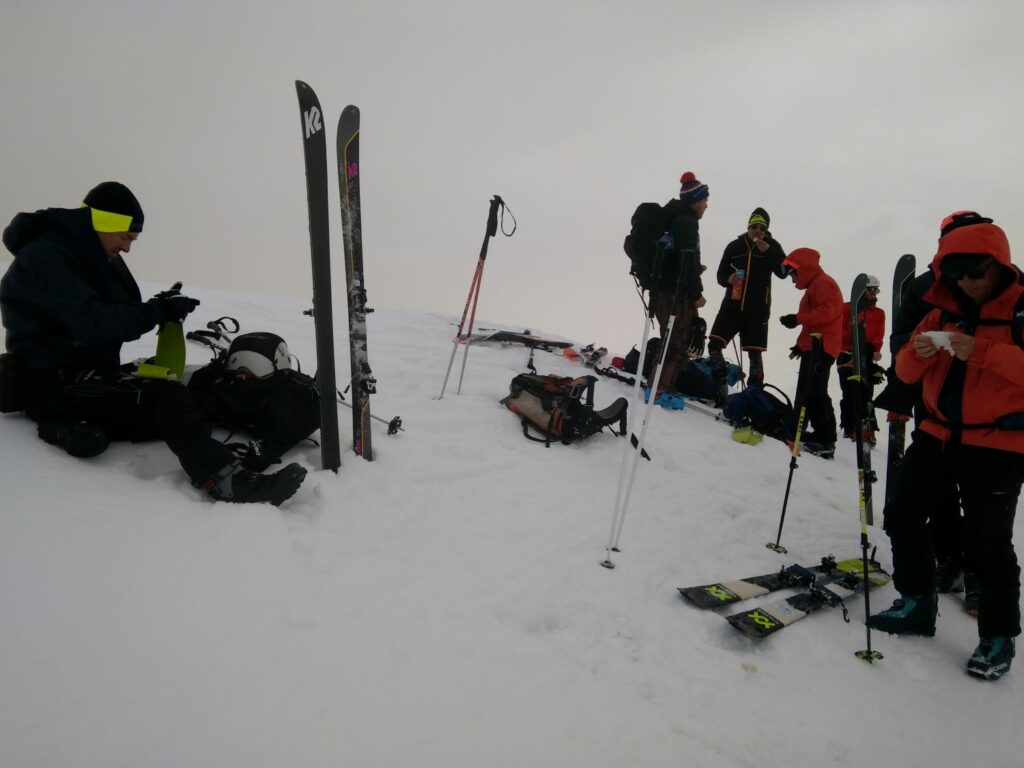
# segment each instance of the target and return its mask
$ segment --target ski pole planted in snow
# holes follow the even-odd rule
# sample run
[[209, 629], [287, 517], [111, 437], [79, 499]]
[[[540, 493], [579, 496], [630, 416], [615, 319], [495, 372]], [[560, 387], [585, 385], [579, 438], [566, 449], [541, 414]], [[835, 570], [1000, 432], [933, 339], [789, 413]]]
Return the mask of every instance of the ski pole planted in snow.
[[[613, 513], [612, 535], [606, 548], [606, 558], [599, 564], [612, 570], [615, 566], [610, 553], [618, 550], [625, 515], [641, 456], [650, 460], [644, 450], [644, 444], [653, 406], [657, 396], [657, 386], [662, 374], [666, 358], [665, 354], [671, 340], [676, 318], [675, 309], [678, 306], [684, 280], [683, 261], [680, 260], [679, 272], [671, 306], [671, 311], [665, 337], [659, 347], [656, 369], [650, 382], [649, 394], [643, 413], [639, 438], [631, 427], [629, 431], [629, 440], [623, 449], [626, 454], [631, 444], [635, 452], [629, 468], [629, 473], [624, 485], [621, 470], [619, 479], [620, 489], [616, 497], [617, 506]], [[637, 381], [634, 385], [634, 407], [640, 392], [639, 384], [643, 369], [646, 350], [646, 337], [650, 322], [649, 318], [645, 325], [645, 338], [638, 367]], [[658, 255], [655, 261], [657, 266], [663, 248], [659, 245]], [[650, 317], [654, 317], [654, 309], [649, 305], [648, 312]]]
[[778, 553], [784, 554], [789, 551], [780, 544], [789, 497], [795, 469], [798, 467], [797, 460], [799, 453], [801, 438], [806, 417], [806, 391], [807, 369], [811, 364], [811, 355], [817, 353], [821, 340], [821, 334], [812, 334], [812, 351], [801, 356], [796, 394], [797, 408], [797, 421], [790, 458], [789, 471], [781, 513], [777, 537], [774, 543], [767, 543], [766, 547]]
[[[854, 422], [857, 426], [856, 439], [859, 503], [860, 534], [864, 575], [865, 620], [870, 617], [870, 592], [868, 578], [869, 549], [868, 528], [873, 519], [872, 484], [877, 480], [870, 463], [870, 444], [864, 439], [865, 429], [869, 426], [871, 409], [869, 402], [865, 402], [864, 372], [863, 357], [865, 351], [864, 342], [864, 326], [859, 317], [859, 304], [867, 288], [868, 276], [862, 273], [854, 281], [850, 299], [854, 373], [849, 379], [855, 382], [853, 389]], [[882, 654], [871, 649], [871, 626], [865, 621], [866, 633], [866, 648], [856, 652], [856, 656], [870, 663], [883, 658]]]
[[[474, 322], [487, 252], [490, 239], [495, 236], [498, 226], [498, 208], [502, 209], [502, 222], [504, 217], [504, 211], [508, 209], [501, 197], [495, 194], [490, 203], [485, 235], [465, 306], [462, 315], [441, 390], [438, 400], [443, 398], [459, 343], [465, 341], [465, 347], [457, 394], [460, 394]], [[509, 237], [515, 232], [515, 224], [512, 231], [504, 234]], [[465, 325], [469, 314], [469, 326]]]

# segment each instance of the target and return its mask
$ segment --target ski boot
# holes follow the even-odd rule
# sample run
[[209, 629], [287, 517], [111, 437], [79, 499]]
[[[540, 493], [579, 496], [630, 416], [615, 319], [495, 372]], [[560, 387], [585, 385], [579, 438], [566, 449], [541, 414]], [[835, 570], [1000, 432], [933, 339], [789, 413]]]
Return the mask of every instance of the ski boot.
[[[663, 390], [657, 393], [653, 403], [663, 408], [671, 410], [683, 410], [686, 405], [686, 400], [681, 394], [667, 390]], [[649, 401], [651, 396], [650, 388], [644, 388], [644, 397], [645, 401]]]
[[937, 602], [934, 594], [923, 596], [902, 596], [896, 599], [890, 608], [877, 614], [870, 616], [866, 623], [870, 628], [897, 635], [919, 635], [931, 637], [935, 635], [935, 621], [937, 613]]
[[999, 636], [990, 638], [981, 638], [980, 642], [967, 664], [967, 672], [971, 676], [987, 680], [996, 680], [1008, 672], [1015, 654], [1015, 647], [1014, 638]]
[[801, 447], [809, 453], [820, 457], [827, 460], [834, 459], [835, 443], [818, 442], [811, 440], [801, 442]]
[[278, 506], [293, 495], [299, 488], [308, 471], [296, 463], [292, 463], [274, 473], [264, 474], [252, 472], [235, 465], [230, 466], [225, 473], [212, 481], [207, 491], [214, 500], [236, 503], [259, 503], [268, 502]]

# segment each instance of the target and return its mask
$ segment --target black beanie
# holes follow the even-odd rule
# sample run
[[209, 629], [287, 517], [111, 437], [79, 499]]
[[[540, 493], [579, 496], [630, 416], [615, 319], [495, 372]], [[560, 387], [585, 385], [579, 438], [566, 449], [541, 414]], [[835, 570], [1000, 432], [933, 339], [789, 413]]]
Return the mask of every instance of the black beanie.
[[125, 232], [140, 233], [143, 227], [144, 217], [140, 204], [132, 192], [122, 184], [111, 180], [101, 183], [88, 192], [83, 201], [83, 205], [92, 209], [93, 228], [98, 232]]
[[762, 208], [757, 206], [752, 213], [748, 221], [748, 228], [756, 224], [763, 224], [766, 229], [768, 229], [770, 225], [770, 215]]

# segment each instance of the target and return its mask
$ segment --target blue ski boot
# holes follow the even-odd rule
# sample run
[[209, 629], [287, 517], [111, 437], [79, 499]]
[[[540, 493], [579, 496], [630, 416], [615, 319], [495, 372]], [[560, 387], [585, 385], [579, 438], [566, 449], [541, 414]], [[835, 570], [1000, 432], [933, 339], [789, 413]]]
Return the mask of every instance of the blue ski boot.
[[935, 633], [935, 621], [937, 613], [937, 602], [934, 594], [923, 596], [902, 596], [895, 600], [891, 608], [869, 617], [866, 624], [871, 628], [897, 635], [918, 635], [932, 637]]
[[987, 680], [996, 680], [1009, 671], [1015, 652], [1014, 638], [1000, 636], [990, 638], [981, 638], [980, 642], [967, 664], [967, 671], [971, 676]]

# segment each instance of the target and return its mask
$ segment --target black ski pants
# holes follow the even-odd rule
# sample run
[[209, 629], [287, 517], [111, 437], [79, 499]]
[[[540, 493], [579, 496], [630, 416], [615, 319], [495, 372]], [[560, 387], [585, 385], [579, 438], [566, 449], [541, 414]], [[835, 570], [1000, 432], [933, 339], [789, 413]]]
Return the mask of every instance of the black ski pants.
[[1024, 454], [953, 443], [944, 446], [938, 438], [916, 430], [905, 456], [896, 491], [884, 512], [884, 527], [891, 541], [896, 589], [902, 594], [921, 596], [935, 592], [935, 563], [932, 537], [928, 528], [929, 520], [948, 500], [951, 493], [958, 493], [964, 511], [964, 539], [967, 560], [975, 572], [981, 591], [978, 619], [980, 637], [1015, 636], [1020, 635], [1020, 570], [1012, 541], [1015, 512], [1024, 474]]
[[[815, 345], [812, 349], [801, 353], [801, 376], [806, 379], [798, 385], [803, 389], [803, 401], [806, 405], [806, 418], [813, 432], [813, 439], [820, 444], [834, 444], [837, 438], [835, 411], [829, 392], [829, 383], [831, 371], [835, 359]], [[799, 410], [800, 402], [795, 406]]]
[[205, 484], [236, 459], [231, 451], [212, 437], [211, 428], [189, 390], [178, 382], [133, 377], [120, 369], [100, 372], [90, 371], [69, 375], [54, 371], [30, 372], [23, 390], [26, 414], [36, 422], [65, 422], [84, 421], [104, 431], [111, 440], [145, 441], [162, 439], [177, 457], [187, 475], [197, 487]]

